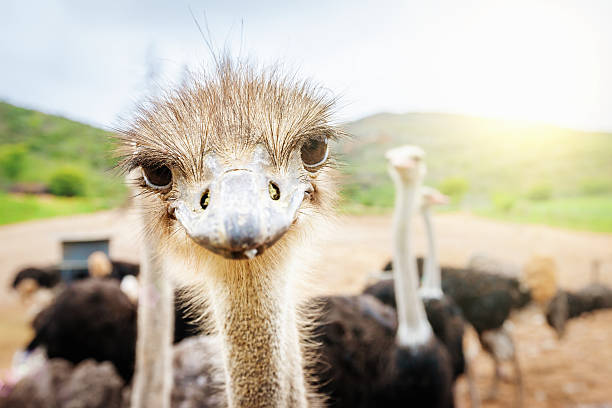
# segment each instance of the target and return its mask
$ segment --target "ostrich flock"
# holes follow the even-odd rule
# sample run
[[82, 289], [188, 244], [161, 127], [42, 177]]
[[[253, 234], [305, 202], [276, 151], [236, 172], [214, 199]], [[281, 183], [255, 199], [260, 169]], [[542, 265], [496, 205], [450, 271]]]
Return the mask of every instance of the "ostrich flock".
[[[522, 406], [523, 382], [512, 335], [506, 324], [512, 312], [534, 302], [541, 306], [551, 327], [561, 336], [569, 319], [592, 310], [612, 307], [612, 290], [596, 284], [577, 292], [557, 290], [551, 260], [535, 259], [523, 277], [500, 274], [496, 261], [476, 256], [465, 268], [439, 266], [431, 207], [446, 203], [446, 197], [434, 189], [422, 185], [426, 170], [424, 151], [414, 145], [392, 148], [385, 156], [396, 191], [392, 235], [392, 258], [382, 275], [359, 295], [308, 297], [308, 283], [312, 258], [332, 212], [336, 196], [335, 156], [329, 143], [345, 136], [331, 121], [334, 103], [322, 89], [272, 70], [257, 70], [244, 63], [221, 58], [213, 71], [140, 106], [134, 118], [118, 132], [122, 168], [135, 176], [145, 235], [141, 265], [112, 261], [99, 252], [90, 256], [90, 277], [64, 286], [56, 269], [24, 268], [12, 284], [32, 305], [34, 337], [19, 357], [13, 374], [0, 388], [0, 407], [297, 407], [316, 406], [359, 407], [392, 406], [455, 407], [454, 383], [465, 374], [474, 408], [481, 403], [463, 336], [470, 325], [476, 332], [483, 348], [495, 361], [494, 382], [486, 398], [496, 398], [502, 362], [512, 362], [516, 391], [515, 406]], [[426, 258], [414, 254], [414, 217], [423, 217], [428, 242]]]

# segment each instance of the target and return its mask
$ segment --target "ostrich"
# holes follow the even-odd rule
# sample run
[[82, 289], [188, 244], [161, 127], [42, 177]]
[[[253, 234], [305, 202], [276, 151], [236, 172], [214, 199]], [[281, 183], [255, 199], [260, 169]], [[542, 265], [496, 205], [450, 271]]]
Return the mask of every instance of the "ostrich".
[[546, 317], [549, 325], [554, 328], [559, 338], [563, 337], [565, 333], [567, 321], [580, 316], [585, 313], [591, 312], [601, 309], [608, 309], [612, 308], [612, 289], [600, 283], [593, 283], [575, 292], [562, 290], [559, 290], [549, 303], [546, 310]]
[[336, 296], [321, 298], [323, 313], [316, 325], [317, 339], [321, 344], [322, 358], [317, 371], [322, 372], [320, 389], [329, 396], [329, 405], [334, 406], [366, 407], [373, 406], [402, 406], [407, 404], [426, 407], [449, 407], [453, 405], [452, 377], [452, 364], [447, 350], [432, 333], [432, 329], [425, 315], [423, 304], [418, 294], [417, 279], [410, 247], [411, 215], [424, 168], [421, 162], [423, 154], [421, 149], [409, 145], [386, 152], [390, 163], [389, 170], [397, 189], [394, 231], [394, 259], [399, 267], [394, 272], [396, 279], [397, 313], [370, 295], [348, 296]]
[[[127, 383], [134, 373], [134, 355], [136, 347], [137, 315], [136, 306], [120, 288], [118, 282], [112, 279], [91, 278], [78, 281], [66, 288], [41, 311], [32, 322], [35, 335], [25, 349], [29, 352], [40, 346], [45, 346], [48, 358], [62, 358], [76, 364], [86, 359], [94, 359], [98, 361], [110, 361]], [[178, 343], [199, 333], [199, 326], [188, 317], [190, 311], [187, 305], [177, 295], [174, 307], [175, 324], [172, 343]]]
[[390, 163], [389, 170], [396, 187], [396, 202], [394, 214], [393, 241], [394, 239], [393, 256], [395, 267], [394, 274], [394, 283], [397, 305], [398, 324], [397, 333], [398, 357], [402, 355], [406, 358], [401, 366], [406, 372], [402, 377], [413, 382], [415, 394], [431, 398], [435, 395], [438, 399], [422, 400], [428, 406], [452, 406], [453, 400], [451, 374], [451, 364], [447, 350], [434, 335], [422, 302], [418, 294], [418, 281], [415, 260], [411, 246], [411, 235], [412, 215], [425, 171], [423, 160], [424, 153], [420, 148], [413, 146], [405, 146], [389, 150], [386, 155]]
[[[141, 274], [155, 277], [147, 285], [156, 285], [158, 306], [148, 306], [149, 318], [139, 312], [139, 352], [136, 378], [150, 376], [150, 370], [159, 373], [170, 367], [163, 362], [156, 369], [150, 365], [164, 358], [169, 342], [168, 329], [161, 337], [156, 331], [172, 325], [169, 306], [172, 291], [159, 286], [164, 282], [175, 281], [188, 288], [192, 303], [208, 305], [214, 332], [220, 335], [228, 404], [233, 407], [305, 406], [316, 401], [310, 390], [305, 371], [305, 347], [301, 335], [306, 318], [301, 309], [301, 286], [308, 266], [310, 247], [334, 200], [335, 192], [328, 141], [338, 138], [342, 132], [330, 122], [333, 102], [321, 88], [280, 75], [277, 70], [258, 70], [245, 63], [225, 57], [218, 60], [213, 71], [193, 78], [161, 98], [149, 101], [139, 109], [135, 119], [118, 132], [123, 167], [128, 171], [139, 168], [142, 175], [139, 179], [146, 230], [146, 257], [152, 266], [144, 266]], [[158, 394], [150, 380], [143, 386], [135, 386], [135, 395]], [[161, 401], [150, 399], [150, 406], [167, 406], [168, 393], [164, 392]], [[164, 377], [158, 382], [165, 390], [170, 379]], [[157, 319], [161, 322], [152, 332], [148, 326]], [[136, 398], [131, 401], [136, 406], [146, 406]], [[162, 337], [153, 353], [153, 342]]]
[[[438, 262], [437, 249], [435, 242], [435, 234], [431, 217], [431, 206], [448, 203], [448, 198], [435, 189], [426, 186], [421, 189], [421, 204], [420, 209], [426, 229], [428, 244], [428, 255], [424, 263], [422, 285], [419, 291], [424, 302], [429, 322], [432, 326], [436, 335], [448, 349], [453, 362], [453, 372], [455, 378], [466, 372], [466, 363], [463, 348], [463, 340], [465, 323], [460, 309], [451, 298], [445, 295], [442, 290], [440, 266]], [[475, 400], [473, 384], [471, 384], [473, 400]]]
[[12, 283], [12, 288], [19, 290], [18, 287], [21, 282], [27, 279], [31, 279], [35, 281], [39, 287], [49, 288], [49, 289], [57, 285], [60, 281], [60, 272], [58, 268], [50, 267], [44, 268], [28, 267], [18, 271]]
[[[424, 303], [428, 320], [432, 327], [435, 335], [448, 348], [453, 364], [453, 375], [455, 379], [460, 375], [466, 372], [466, 363], [463, 349], [464, 321], [461, 311], [454, 301], [442, 292], [440, 268], [438, 262], [436, 245], [430, 210], [431, 206], [447, 203], [447, 198], [438, 191], [430, 187], [425, 186], [420, 189], [420, 210], [425, 223], [428, 241], [428, 257], [424, 263], [424, 272], [422, 276], [422, 285], [419, 291]], [[393, 281], [380, 281], [366, 288], [363, 293], [373, 295], [386, 304], [396, 307]], [[470, 385], [473, 402], [478, 400], [471, 379]], [[423, 270], [423, 262], [420, 258], [418, 264]], [[388, 270], [393, 270], [389, 262]]]
[[[516, 349], [511, 335], [504, 326], [513, 311], [521, 309], [529, 303], [531, 298], [529, 289], [522, 287], [518, 279], [481, 271], [443, 266], [441, 270], [442, 289], [446, 296], [452, 299], [460, 309], [466, 321], [472, 325], [476, 331], [483, 349], [491, 355], [495, 364], [495, 375], [487, 399], [496, 399], [501, 373], [500, 364], [507, 359], [512, 362], [515, 371], [516, 401], [517, 405], [522, 405], [523, 386], [520, 368], [516, 354]], [[366, 288], [366, 292], [375, 296], [387, 304], [394, 305], [389, 299], [394, 290], [392, 281], [382, 281]], [[424, 263], [422, 258], [417, 260], [417, 265], [422, 269]], [[394, 264], [387, 264], [392, 271]]]
[[[484, 350], [491, 354], [495, 363], [495, 376], [487, 399], [496, 399], [501, 374], [500, 365], [503, 360], [510, 360], [514, 366], [517, 406], [522, 404], [523, 387], [520, 367], [517, 359], [515, 346], [511, 335], [504, 326], [512, 311], [520, 309], [530, 302], [534, 294], [542, 303], [550, 299], [551, 289], [555, 287], [554, 266], [548, 258], [534, 257], [526, 266], [528, 289], [516, 278], [501, 276], [488, 270], [469, 268], [465, 269], [446, 267], [440, 268], [437, 262], [437, 254], [434, 235], [428, 210], [423, 212], [428, 237], [429, 259], [418, 258], [417, 263], [419, 271], [423, 276], [423, 286], [421, 290], [426, 307], [427, 314], [436, 334], [449, 348], [454, 363], [455, 375], [462, 373], [464, 368], [467, 373], [472, 401], [479, 401], [470, 370], [466, 365], [460, 340], [463, 335], [463, 321], [461, 314], [476, 330]], [[368, 287], [364, 292], [373, 295], [386, 304], [395, 307], [393, 281], [380, 281]], [[565, 293], [561, 293], [549, 309], [548, 318], [549, 324], [561, 327], [564, 320], [563, 316]], [[433, 190], [424, 190], [423, 195], [423, 209], [427, 209], [427, 202], [434, 198], [441, 199]], [[392, 270], [392, 262], [385, 265], [385, 270]], [[436, 299], [443, 292], [445, 296]]]
[[136, 308], [120, 289], [117, 281], [94, 278], [78, 281], [64, 289], [50, 305], [39, 313], [32, 324], [35, 331], [35, 336], [25, 349], [31, 351], [39, 346], [45, 346], [48, 358], [62, 358], [76, 364], [90, 357], [98, 361], [111, 361], [123, 379], [127, 382], [131, 379], [134, 369], [134, 350], [136, 339]]

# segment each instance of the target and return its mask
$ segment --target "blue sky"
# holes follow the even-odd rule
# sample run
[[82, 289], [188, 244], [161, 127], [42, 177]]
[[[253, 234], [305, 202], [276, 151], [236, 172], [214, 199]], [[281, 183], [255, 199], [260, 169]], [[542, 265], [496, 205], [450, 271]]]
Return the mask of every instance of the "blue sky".
[[341, 95], [340, 120], [349, 120], [379, 112], [435, 111], [539, 121], [583, 129], [612, 130], [612, 1], [525, 0], [341, 1], [250, 2], [246, 1], [121, 1], [87, 2], [75, 0], [28, 1], [6, 0], [0, 4], [0, 99], [107, 127], [112, 125], [119, 114], [128, 114], [136, 101], [150, 91], [152, 82], [163, 85], [180, 79], [185, 66], [195, 69], [211, 60], [189, 10], [203, 23], [205, 14], [214, 43], [263, 63], [279, 61]]

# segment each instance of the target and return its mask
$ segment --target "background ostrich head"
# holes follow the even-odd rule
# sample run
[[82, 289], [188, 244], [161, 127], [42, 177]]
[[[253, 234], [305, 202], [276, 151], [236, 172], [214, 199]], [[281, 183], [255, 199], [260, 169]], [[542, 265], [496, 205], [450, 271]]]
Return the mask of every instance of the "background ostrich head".
[[445, 205], [449, 203], [449, 197], [442, 193], [438, 190], [434, 188], [427, 186], [423, 186], [421, 189], [421, 205], [422, 209], [426, 209], [438, 205]]
[[414, 182], [423, 178], [426, 172], [426, 166], [424, 162], [425, 153], [420, 147], [411, 145], [407, 145], [395, 148], [394, 148], [387, 151], [385, 155], [389, 162], [389, 169], [392, 170], [390, 174], [396, 174], [405, 182]]
[[141, 105], [134, 119], [119, 131], [123, 167], [127, 170], [139, 169], [138, 184], [144, 197], [146, 229], [161, 249], [202, 261], [222, 262], [228, 259], [251, 259], [255, 262], [277, 260], [289, 240], [301, 233], [325, 214], [334, 200], [329, 142], [337, 138], [341, 132], [329, 122], [333, 102], [321, 88], [280, 75], [276, 69], [258, 70], [246, 64], [222, 58], [211, 72], [192, 76], [178, 88]]

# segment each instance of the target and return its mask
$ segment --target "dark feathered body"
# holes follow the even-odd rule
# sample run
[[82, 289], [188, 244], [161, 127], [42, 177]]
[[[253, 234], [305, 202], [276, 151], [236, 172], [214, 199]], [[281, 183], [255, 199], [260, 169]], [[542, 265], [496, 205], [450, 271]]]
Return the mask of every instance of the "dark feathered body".
[[127, 381], [131, 379], [134, 368], [134, 350], [136, 335], [136, 308], [121, 290], [115, 281], [95, 279], [88, 279], [73, 284], [60, 293], [53, 303], [36, 317], [33, 323], [36, 335], [28, 347], [29, 351], [39, 345], [45, 346], [49, 358], [63, 358], [76, 364], [90, 357], [98, 361], [111, 361], [115, 366], [119, 374]]
[[[61, 357], [76, 364], [90, 358], [99, 361], [111, 361], [121, 376], [128, 382], [134, 371], [134, 359], [136, 336], [136, 307], [120, 289], [116, 281], [111, 279], [85, 279], [69, 286], [56, 298], [52, 304], [38, 314], [33, 323], [33, 327], [36, 333], [34, 338], [27, 347], [28, 351], [42, 345], [46, 347], [48, 358]], [[176, 343], [188, 337], [194, 336], [201, 332], [200, 325], [188, 318], [188, 308], [185, 303], [177, 299], [175, 303], [175, 319], [174, 342]]]
[[440, 299], [424, 299], [424, 303], [427, 317], [437, 338], [446, 348], [450, 356], [453, 368], [453, 379], [455, 379], [466, 371], [466, 363], [463, 348], [463, 338], [465, 330], [465, 322], [461, 310], [450, 297], [445, 296]]
[[[15, 289], [21, 281], [27, 278], [34, 279], [40, 287], [51, 288], [60, 283], [61, 279], [61, 273], [59, 268], [54, 266], [40, 268], [36, 267], [30, 267], [19, 270], [15, 276], [12, 285]], [[139, 272], [139, 264], [122, 261], [116, 261], [111, 261], [112, 268], [110, 277], [114, 279], [120, 280], [129, 275], [138, 276]], [[80, 276], [81, 279], [87, 276]]]
[[[425, 299], [423, 300], [428, 320], [436, 336], [446, 347], [451, 357], [453, 368], [453, 378], [456, 378], [465, 372], [465, 359], [463, 351], [463, 337], [465, 329], [465, 324], [461, 310], [451, 298], [446, 296], [441, 299]], [[369, 286], [365, 289], [364, 294], [368, 294], [375, 297], [383, 303], [395, 309], [396, 307], [395, 294], [393, 280], [384, 280]]]
[[321, 359], [317, 364], [318, 390], [329, 397], [328, 405], [338, 407], [406, 406], [423, 407], [450, 407], [453, 403], [451, 366], [448, 353], [435, 338], [428, 344], [415, 351], [398, 347], [395, 340], [396, 322], [395, 312], [372, 297], [367, 296], [339, 296], [320, 298], [323, 313], [315, 323], [315, 340], [321, 344]]
[[29, 267], [20, 270], [16, 274], [12, 284], [12, 288], [17, 288], [20, 282], [26, 279], [32, 279], [36, 281], [40, 287], [50, 288], [55, 286], [60, 282], [61, 276], [59, 269], [54, 267], [43, 268]]
[[562, 336], [567, 320], [581, 316], [582, 314], [601, 309], [607, 309], [612, 308], [612, 289], [602, 284], [592, 284], [576, 292], [559, 290], [555, 296], [548, 305], [546, 314], [548, 324], [556, 329]]
[[453, 299], [461, 309], [466, 320], [471, 323], [478, 333], [500, 328], [510, 315], [511, 311], [524, 307], [527, 303], [517, 279], [498, 275], [457, 268], [442, 268], [442, 287], [445, 294]]
[[140, 266], [139, 264], [128, 262], [111, 260], [112, 268], [111, 277], [120, 280], [129, 275], [138, 276], [140, 271]]
[[[510, 315], [511, 311], [520, 309], [529, 303], [531, 297], [529, 291], [521, 286], [520, 282], [516, 278], [467, 269], [448, 267], [442, 267], [441, 272], [443, 292], [452, 299], [460, 309], [465, 319], [480, 333], [484, 331], [500, 328]], [[379, 282], [366, 288], [365, 293], [369, 293], [384, 302], [395, 307], [393, 280]], [[422, 274], [423, 258], [419, 257], [417, 261], [419, 272]], [[393, 268], [389, 262], [384, 268]]]

